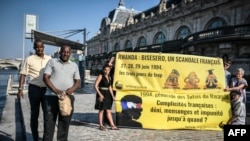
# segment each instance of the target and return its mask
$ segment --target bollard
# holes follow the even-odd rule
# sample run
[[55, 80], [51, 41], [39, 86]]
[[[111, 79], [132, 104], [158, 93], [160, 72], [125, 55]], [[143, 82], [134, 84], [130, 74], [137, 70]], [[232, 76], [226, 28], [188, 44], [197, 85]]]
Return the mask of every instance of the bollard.
[[85, 78], [86, 80], [90, 80], [90, 70], [85, 70]]

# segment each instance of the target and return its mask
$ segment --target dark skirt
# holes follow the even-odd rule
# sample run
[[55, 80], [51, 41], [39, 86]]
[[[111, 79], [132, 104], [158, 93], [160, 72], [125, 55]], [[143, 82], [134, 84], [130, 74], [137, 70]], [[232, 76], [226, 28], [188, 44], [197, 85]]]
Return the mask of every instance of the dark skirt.
[[104, 96], [104, 98], [102, 102], [99, 101], [99, 96], [100, 95], [96, 94], [96, 99], [94, 108], [97, 110], [110, 110], [112, 108], [112, 104], [113, 100], [111, 95], [109, 91], [110, 90], [100, 90], [100, 91]]

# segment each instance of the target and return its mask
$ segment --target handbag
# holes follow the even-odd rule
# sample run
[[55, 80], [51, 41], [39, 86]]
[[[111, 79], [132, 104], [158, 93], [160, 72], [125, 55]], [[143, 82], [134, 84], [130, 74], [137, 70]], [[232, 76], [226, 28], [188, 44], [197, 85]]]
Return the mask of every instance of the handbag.
[[71, 101], [70, 97], [66, 94], [65, 95], [65, 91], [60, 97], [59, 95], [59, 106], [60, 112], [62, 116], [69, 116], [71, 114], [72, 108]]

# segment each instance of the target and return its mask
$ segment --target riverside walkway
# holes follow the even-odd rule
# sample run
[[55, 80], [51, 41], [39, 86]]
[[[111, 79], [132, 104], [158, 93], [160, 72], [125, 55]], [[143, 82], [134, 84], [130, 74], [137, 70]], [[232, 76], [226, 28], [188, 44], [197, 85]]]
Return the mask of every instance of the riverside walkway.
[[[108, 126], [106, 131], [100, 131], [98, 123], [98, 111], [94, 110], [95, 92], [93, 88], [93, 84], [96, 77], [92, 76], [87, 82], [84, 88], [78, 89], [75, 94], [75, 102], [74, 107], [75, 107], [69, 131], [68, 141], [107, 141], [105, 140], [113, 141], [178, 141], [192, 141], [196, 140], [209, 141], [223, 141], [224, 139], [223, 131], [194, 130], [158, 130], [140, 129], [124, 127], [119, 130], [109, 130]], [[30, 111], [28, 95], [26, 93], [23, 98], [20, 102], [16, 97], [16, 95], [6, 95], [6, 102], [2, 113], [2, 117], [0, 120], [0, 141], [32, 141], [32, 137], [30, 127]], [[43, 129], [43, 125], [42, 112], [39, 118], [39, 136], [42, 141]], [[113, 116], [115, 120], [115, 108], [113, 107]], [[56, 141], [56, 130], [54, 136], [54, 141]], [[249, 116], [247, 119], [249, 124]]]

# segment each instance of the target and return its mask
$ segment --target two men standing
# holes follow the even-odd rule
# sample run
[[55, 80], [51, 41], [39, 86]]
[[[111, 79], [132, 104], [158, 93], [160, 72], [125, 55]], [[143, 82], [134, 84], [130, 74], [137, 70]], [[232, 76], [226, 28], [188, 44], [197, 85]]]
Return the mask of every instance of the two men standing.
[[61, 140], [66, 141], [68, 136], [69, 126], [73, 110], [72, 111], [70, 116], [61, 116], [59, 109], [58, 102], [58, 98], [62, 93], [66, 93], [70, 97], [73, 109], [74, 98], [73, 93], [80, 85], [80, 77], [78, 68], [77, 64], [73, 63], [69, 59], [71, 55], [71, 47], [67, 45], [62, 45], [60, 52], [60, 57], [51, 59], [51, 57], [44, 54], [44, 43], [40, 40], [36, 40], [34, 43], [35, 54], [30, 56], [26, 58], [24, 63], [20, 72], [19, 86], [19, 90], [17, 95], [18, 99], [23, 97], [23, 92], [22, 92], [26, 76], [30, 77], [29, 78], [28, 93], [30, 104], [31, 110], [31, 114], [30, 123], [33, 139], [35, 141], [39, 141], [38, 126], [38, 119], [39, 115], [40, 105], [42, 106], [44, 122], [44, 134], [43, 141], [53, 141], [54, 132], [56, 121], [58, 115], [58, 129], [57, 140]]

